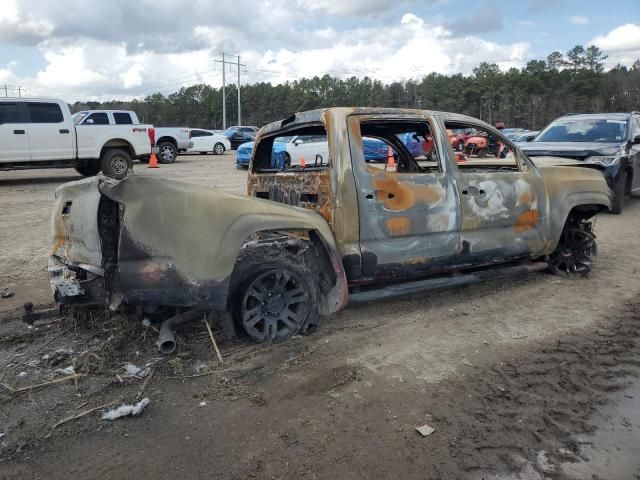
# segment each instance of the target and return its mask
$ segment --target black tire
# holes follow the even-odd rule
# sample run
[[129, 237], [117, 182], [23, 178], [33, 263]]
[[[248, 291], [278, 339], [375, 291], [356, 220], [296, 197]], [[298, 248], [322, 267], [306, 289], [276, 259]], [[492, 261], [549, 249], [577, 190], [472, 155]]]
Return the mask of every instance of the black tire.
[[120, 149], [109, 149], [104, 152], [100, 161], [100, 169], [104, 175], [112, 178], [119, 179], [125, 178], [132, 167], [132, 160], [130, 155], [127, 151]]
[[215, 144], [213, 148], [213, 154], [217, 155], [221, 155], [224, 154], [225, 150], [225, 148], [223, 144], [219, 142]]
[[611, 213], [616, 214], [621, 214], [623, 210], [625, 200], [626, 192], [627, 177], [628, 173], [625, 171], [621, 172], [617, 182], [616, 183], [613, 190], [614, 194], [613, 204], [612, 206]]
[[559, 242], [554, 252], [548, 258], [550, 272], [556, 274], [563, 274], [567, 275], [574, 274], [586, 276], [590, 273], [597, 254], [597, 248], [596, 237], [592, 230], [592, 225], [590, 222], [573, 219], [570, 218], [565, 225]]
[[100, 171], [100, 164], [98, 161], [94, 161], [87, 164], [88, 165], [75, 167], [75, 170], [80, 174], [84, 176], [93, 176], [97, 175]]
[[169, 164], [175, 162], [178, 152], [176, 147], [173, 143], [169, 142], [162, 142], [158, 145], [159, 151], [158, 158], [158, 162], [164, 164]]
[[315, 277], [305, 263], [293, 254], [261, 249], [248, 249], [238, 261], [232, 277], [231, 296], [231, 310], [235, 320], [251, 339], [259, 343], [281, 342], [297, 334], [306, 332], [310, 325], [316, 323], [317, 311], [317, 288]]

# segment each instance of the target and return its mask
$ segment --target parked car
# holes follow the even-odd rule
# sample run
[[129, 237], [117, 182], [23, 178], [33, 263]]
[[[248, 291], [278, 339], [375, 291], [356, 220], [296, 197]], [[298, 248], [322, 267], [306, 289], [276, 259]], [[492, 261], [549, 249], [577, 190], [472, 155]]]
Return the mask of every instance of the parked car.
[[519, 134], [513, 139], [512, 140], [517, 144], [526, 143], [531, 141], [541, 132], [539, 131], [524, 131]]
[[[118, 182], [88, 179], [63, 185], [57, 191], [51, 224], [53, 241], [49, 272], [55, 299], [61, 309], [102, 304], [121, 312], [180, 312], [161, 328], [165, 340], [175, 319], [197, 318], [207, 311], [227, 311], [255, 342], [283, 341], [318, 323], [318, 316], [338, 312], [349, 303], [366, 302], [447, 286], [458, 286], [503, 276], [546, 269], [556, 272], [587, 274], [593, 266], [597, 247], [589, 219], [611, 207], [610, 191], [601, 172], [577, 166], [536, 165], [497, 130], [477, 119], [453, 113], [373, 108], [334, 108], [300, 113], [261, 128], [248, 176], [248, 197], [218, 189], [145, 176], [133, 176]], [[302, 135], [328, 135], [329, 161], [317, 166], [292, 165], [283, 172], [272, 168], [272, 145], [278, 137]], [[457, 162], [443, 132], [442, 128], [471, 128], [485, 132], [511, 148], [506, 158], [466, 158], [464, 163]], [[362, 138], [373, 137], [395, 150], [393, 162], [366, 163]], [[399, 137], [410, 132], [435, 139], [431, 159], [415, 158]]]
[[120, 121], [120, 111], [114, 115], [80, 112], [84, 114], [73, 117], [66, 102], [54, 99], [20, 97], [22, 98], [0, 98], [0, 170], [73, 167], [81, 174], [87, 176], [95, 175], [101, 171], [106, 175], [115, 178], [122, 178], [126, 176], [134, 158], [144, 158], [149, 156], [155, 141], [154, 130], [151, 125]]
[[573, 114], [558, 118], [549, 125], [530, 142], [521, 146], [528, 156], [553, 156], [579, 160], [587, 166], [601, 170], [604, 174], [610, 187], [614, 192], [614, 201], [612, 213], [622, 213], [626, 196], [640, 192], [640, 112], [627, 113]]
[[231, 150], [236, 149], [240, 144], [248, 142], [254, 140], [258, 131], [257, 127], [244, 126], [240, 127], [238, 126], [234, 126], [226, 129], [223, 133], [229, 140], [231, 144]]
[[525, 129], [521, 128], [505, 128], [500, 131], [507, 137], [507, 138], [513, 141], [522, 133], [526, 131]]
[[[300, 165], [302, 159], [305, 159], [305, 163], [312, 165], [318, 159], [326, 163], [328, 156], [328, 147], [326, 135], [299, 135], [280, 137], [274, 140], [272, 150], [272, 168], [280, 169], [287, 168], [292, 165]], [[370, 162], [385, 162], [389, 155], [389, 146], [381, 140], [374, 138], [364, 137], [363, 142], [365, 161]], [[399, 137], [415, 158], [431, 151], [432, 139], [427, 140], [416, 138], [414, 132], [400, 135]], [[236, 168], [245, 168], [249, 166], [250, 161], [253, 150], [254, 142], [246, 142], [238, 147], [236, 153]], [[392, 153], [396, 152], [392, 148]]]
[[231, 150], [231, 144], [228, 138], [224, 135], [212, 130], [196, 129], [189, 129], [189, 137], [194, 145], [187, 150], [190, 152], [197, 152], [202, 154], [211, 153], [218, 155], [222, 155], [227, 150]]

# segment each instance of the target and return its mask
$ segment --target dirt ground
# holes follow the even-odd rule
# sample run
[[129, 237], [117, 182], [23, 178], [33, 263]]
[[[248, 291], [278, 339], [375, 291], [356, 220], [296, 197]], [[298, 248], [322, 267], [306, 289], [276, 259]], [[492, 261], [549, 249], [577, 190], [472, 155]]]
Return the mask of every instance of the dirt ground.
[[[114, 318], [65, 318], [36, 323], [33, 329], [19, 322], [19, 308], [26, 300], [43, 305], [50, 303], [46, 267], [48, 248], [48, 219], [56, 186], [77, 177], [72, 170], [0, 172], [0, 288], [7, 287], [16, 295], [0, 302], [0, 479], [138, 478], [316, 478], [627, 479], [640, 478], [640, 282], [640, 199], [631, 199], [623, 216], [601, 215], [595, 225], [600, 250], [596, 269], [589, 278], [569, 278], [538, 274], [351, 308], [325, 319], [314, 334], [277, 345], [259, 346], [219, 336], [224, 364], [217, 361], [203, 323], [197, 322], [180, 331], [178, 354], [167, 358], [157, 354], [153, 329]], [[234, 170], [232, 153], [222, 156], [182, 156], [177, 163], [153, 171], [136, 164], [136, 174], [171, 178], [243, 192], [246, 172]], [[147, 397], [151, 401], [139, 417], [102, 421], [100, 412]], [[127, 376], [123, 366], [128, 362], [149, 369], [150, 375]], [[436, 431], [424, 438], [414, 428], [428, 423]], [[39, 388], [30, 387], [69, 376], [66, 380]]]

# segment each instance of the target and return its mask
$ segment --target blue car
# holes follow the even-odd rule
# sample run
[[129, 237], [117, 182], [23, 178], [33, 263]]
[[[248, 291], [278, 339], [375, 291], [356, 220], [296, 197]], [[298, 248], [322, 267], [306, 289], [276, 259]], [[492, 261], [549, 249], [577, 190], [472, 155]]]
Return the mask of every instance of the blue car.
[[[389, 146], [381, 140], [364, 136], [363, 141], [363, 149], [366, 162], [386, 162], [388, 155]], [[282, 137], [273, 143], [271, 163], [271, 168], [284, 170], [288, 167], [287, 163], [286, 144], [294, 137]], [[247, 142], [238, 146], [236, 150], [236, 166], [238, 169], [243, 168], [248, 168], [254, 146], [254, 142]], [[399, 135], [400, 138], [414, 157], [418, 157], [423, 154], [423, 144], [414, 138], [414, 134], [409, 133]]]
[[[251, 141], [252, 142], [246, 142], [238, 146], [236, 150], [236, 168], [240, 169], [243, 168], [248, 168], [251, 158], [255, 142]], [[272, 151], [271, 164], [271, 168], [286, 169], [286, 142], [280, 141], [274, 141]]]

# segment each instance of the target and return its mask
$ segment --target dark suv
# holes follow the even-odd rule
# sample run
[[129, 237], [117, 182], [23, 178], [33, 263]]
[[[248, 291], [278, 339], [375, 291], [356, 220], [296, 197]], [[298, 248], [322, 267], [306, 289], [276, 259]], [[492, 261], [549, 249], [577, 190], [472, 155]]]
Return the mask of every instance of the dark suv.
[[258, 131], [258, 127], [252, 126], [232, 126], [223, 131], [223, 133], [230, 141], [232, 150], [237, 150], [237, 147], [241, 144], [255, 140], [256, 135]]
[[602, 170], [608, 183], [614, 194], [612, 213], [622, 213], [625, 196], [640, 192], [640, 112], [625, 113], [577, 114], [569, 114], [557, 119], [547, 126], [535, 139], [520, 147], [529, 157], [544, 156], [551, 156], [575, 159]]

